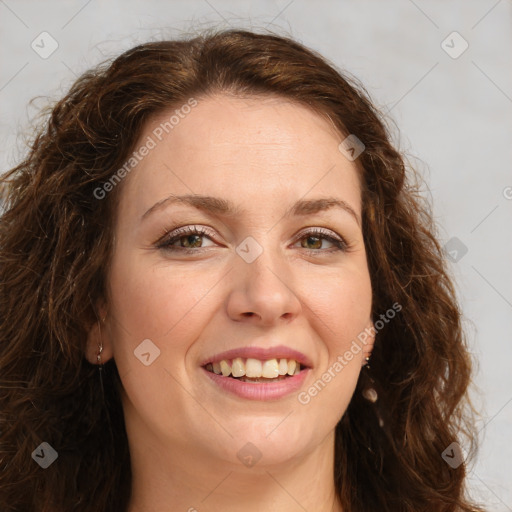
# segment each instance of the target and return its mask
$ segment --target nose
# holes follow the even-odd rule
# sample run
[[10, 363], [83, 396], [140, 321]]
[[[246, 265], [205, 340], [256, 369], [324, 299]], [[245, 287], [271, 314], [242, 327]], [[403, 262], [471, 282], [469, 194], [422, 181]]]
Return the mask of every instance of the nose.
[[274, 256], [269, 252], [265, 250], [255, 261], [248, 263], [241, 258], [235, 262], [236, 267], [230, 274], [230, 279], [232, 283], [227, 305], [227, 310], [229, 317], [236, 321], [252, 322], [262, 326], [270, 326], [282, 322], [289, 322], [301, 312], [302, 305], [294, 289], [293, 275], [287, 267], [285, 262]]

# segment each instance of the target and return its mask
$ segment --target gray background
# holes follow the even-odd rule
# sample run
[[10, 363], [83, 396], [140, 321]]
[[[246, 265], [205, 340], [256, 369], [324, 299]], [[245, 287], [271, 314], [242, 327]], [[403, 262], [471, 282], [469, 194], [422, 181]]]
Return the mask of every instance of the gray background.
[[[288, 0], [246, 1], [208, 0], [171, 1], [97, 0], [70, 1], [0, 0], [0, 172], [9, 168], [19, 159], [25, 132], [37, 109], [27, 103], [36, 96], [59, 98], [79, 74], [104, 59], [149, 39], [178, 36], [211, 26], [267, 28], [293, 36], [361, 79], [377, 104], [400, 129], [393, 128], [396, 143], [426, 180], [425, 193], [432, 198], [440, 237], [458, 261], [452, 264], [473, 354], [478, 363], [473, 400], [481, 416], [479, 421], [481, 448], [468, 480], [472, 494], [495, 511], [512, 511], [512, 347], [510, 334], [512, 329], [512, 242], [510, 234], [512, 203], [511, 141], [512, 99], [512, 0], [450, 1], [403, 0], [381, 1]], [[42, 47], [41, 38], [45, 37], [44, 50], [52, 48], [48, 36], [38, 36], [45, 30], [59, 44], [55, 52], [44, 59], [30, 47], [33, 40]], [[35, 104], [44, 105], [44, 97]], [[459, 55], [466, 43], [470, 46]]]

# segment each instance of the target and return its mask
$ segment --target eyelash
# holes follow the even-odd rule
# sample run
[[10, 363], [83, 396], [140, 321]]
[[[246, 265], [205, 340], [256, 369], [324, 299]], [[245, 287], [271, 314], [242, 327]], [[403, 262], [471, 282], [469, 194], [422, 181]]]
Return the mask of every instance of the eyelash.
[[[157, 243], [157, 248], [170, 252], [180, 252], [186, 254], [196, 253], [207, 248], [198, 248], [194, 249], [179, 247], [173, 247], [172, 244], [187, 236], [198, 235], [196, 236], [212, 238], [212, 233], [203, 227], [188, 227], [180, 228], [174, 231], [164, 231], [164, 239]], [[330, 249], [304, 249], [309, 253], [331, 253], [339, 251], [347, 251], [348, 245], [343, 238], [337, 238], [329, 234], [330, 232], [322, 230], [321, 228], [317, 228], [304, 232], [294, 243], [308, 237], [313, 237], [326, 240], [336, 246]]]

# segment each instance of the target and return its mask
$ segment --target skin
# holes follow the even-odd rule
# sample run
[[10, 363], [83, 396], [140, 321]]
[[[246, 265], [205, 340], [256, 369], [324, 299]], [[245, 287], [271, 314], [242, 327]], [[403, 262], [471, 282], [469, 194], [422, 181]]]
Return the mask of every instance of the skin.
[[[371, 326], [371, 287], [361, 226], [361, 193], [357, 167], [337, 150], [343, 138], [328, 121], [304, 107], [280, 98], [267, 97], [239, 98], [221, 94], [198, 98], [198, 103], [123, 181], [115, 231], [115, 249], [108, 281], [109, 298], [98, 307], [106, 318], [101, 328], [91, 327], [87, 358], [95, 364], [99, 342], [103, 343], [102, 362], [114, 356], [123, 385], [122, 399], [132, 463], [133, 483], [129, 512], [198, 511], [340, 511], [333, 484], [334, 428], [347, 408], [373, 339], [307, 404], [300, 403], [296, 393], [274, 401], [256, 401], [229, 395], [209, 380], [199, 365], [205, 357], [237, 347], [287, 345], [306, 354], [314, 365], [300, 391], [306, 390], [347, 351], [360, 332]], [[190, 206], [172, 204], [139, 220], [150, 207], [171, 193], [209, 195], [230, 200], [247, 211], [235, 217], [210, 216]], [[285, 219], [284, 213], [296, 200], [336, 196], [351, 206], [359, 220], [339, 208]], [[193, 255], [156, 248], [165, 230], [194, 225], [207, 227], [214, 235], [196, 239], [184, 236], [173, 245], [197, 244]], [[328, 239], [308, 239], [305, 228], [324, 228], [346, 239], [348, 250], [338, 250]], [[235, 248], [251, 235], [264, 251], [250, 264], [240, 257]], [[160, 349], [160, 356], [146, 367], [133, 352], [147, 338]], [[252, 468], [244, 465], [236, 455], [248, 442], [256, 446], [262, 457]], [[151, 119], [139, 140], [138, 148], [161, 122], [170, 118], [174, 108]]]

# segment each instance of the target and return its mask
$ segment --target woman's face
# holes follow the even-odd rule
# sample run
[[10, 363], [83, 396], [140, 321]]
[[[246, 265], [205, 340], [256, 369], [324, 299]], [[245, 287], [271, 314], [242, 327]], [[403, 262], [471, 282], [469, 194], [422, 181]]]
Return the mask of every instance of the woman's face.
[[[219, 95], [200, 99], [195, 107], [184, 110], [162, 129], [176, 109], [162, 112], [149, 123], [135, 148], [145, 145], [150, 149], [123, 181], [115, 231], [115, 246], [109, 281], [108, 315], [103, 333], [103, 362], [114, 356], [123, 385], [123, 406], [130, 443], [153, 453], [172, 453], [174, 457], [239, 465], [253, 459], [261, 465], [293, 461], [325, 443], [345, 411], [353, 393], [364, 357], [363, 351], [354, 350], [354, 341], [371, 323], [371, 287], [361, 226], [361, 192], [356, 167], [337, 149], [342, 139], [328, 122], [306, 108], [275, 97], [243, 99]], [[234, 372], [266, 372], [265, 382], [249, 382], [215, 373], [229, 364]], [[294, 375], [292, 359], [308, 366]], [[196, 200], [168, 201], [170, 196], [194, 196]], [[287, 373], [278, 380], [268, 380], [276, 372]], [[202, 234], [186, 234], [195, 226]], [[352, 349], [352, 360], [344, 355]]]

